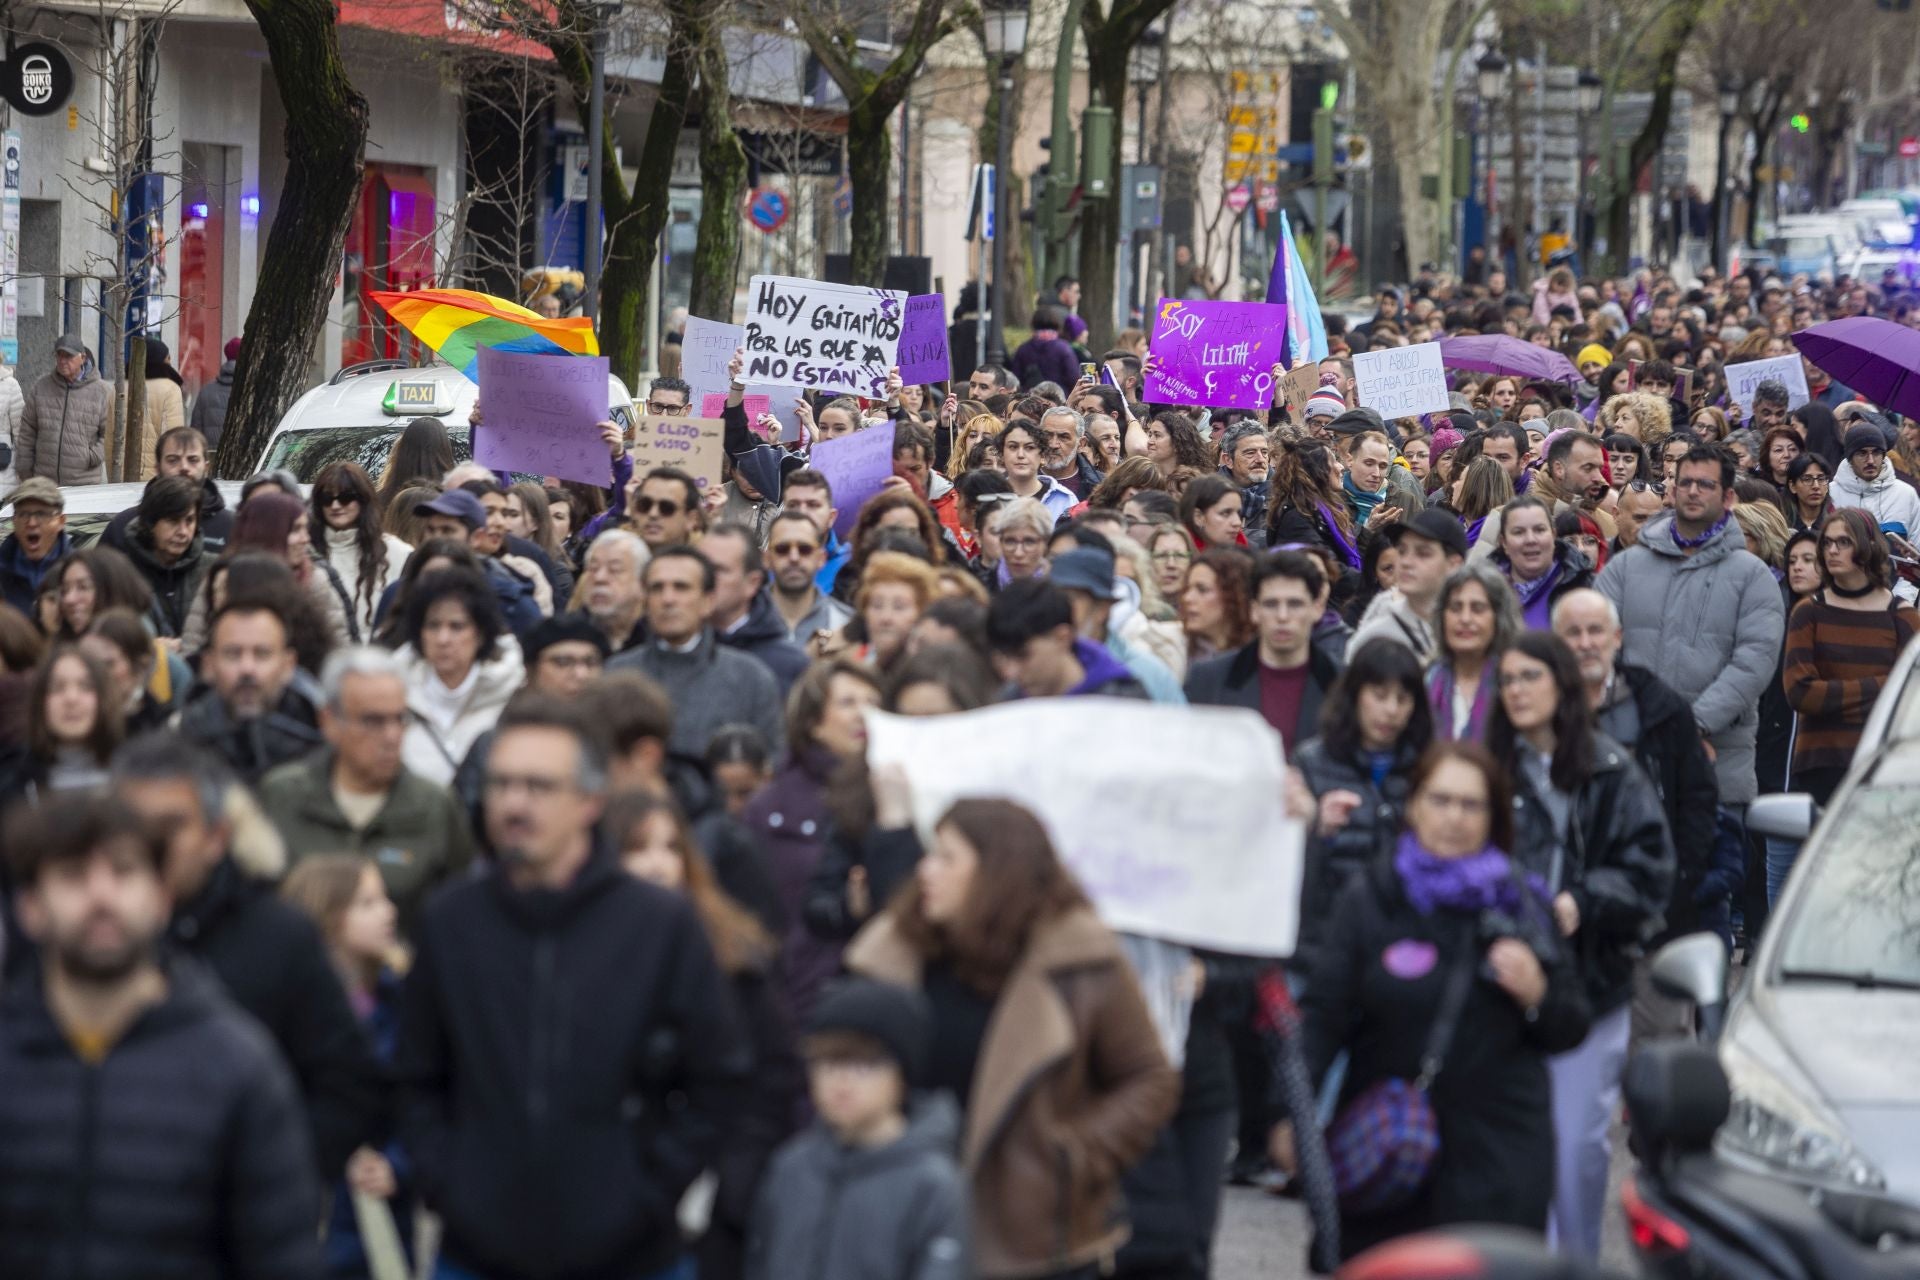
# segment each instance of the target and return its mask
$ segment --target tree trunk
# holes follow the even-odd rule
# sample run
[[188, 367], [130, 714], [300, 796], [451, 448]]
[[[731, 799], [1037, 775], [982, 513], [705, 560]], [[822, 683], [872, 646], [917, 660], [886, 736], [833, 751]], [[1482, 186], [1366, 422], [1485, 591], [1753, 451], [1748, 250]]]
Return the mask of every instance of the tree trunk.
[[1097, 356], [1111, 347], [1113, 339], [1118, 247], [1120, 240], [1120, 205], [1119, 190], [1122, 174], [1122, 130], [1117, 122], [1123, 118], [1131, 38], [1116, 50], [1109, 46], [1114, 28], [1110, 23], [1105, 30], [1109, 34], [1096, 52], [1093, 35], [1089, 32], [1089, 75], [1099, 101], [1113, 110], [1116, 126], [1109, 131], [1111, 142], [1109, 150], [1110, 194], [1105, 200], [1082, 200], [1080, 207], [1080, 273], [1082, 290], [1081, 315], [1088, 325], [1087, 346]]
[[1655, 60], [1654, 85], [1648, 118], [1629, 146], [1626, 171], [1610, 190], [1606, 221], [1611, 263], [1622, 266], [1631, 258], [1630, 231], [1631, 208], [1641, 172], [1657, 157], [1669, 126], [1673, 93], [1677, 83], [1677, 62], [1710, 0], [1678, 0]]
[[689, 313], [709, 319], [731, 321], [734, 287], [740, 251], [742, 217], [739, 204], [747, 173], [746, 156], [732, 125], [726, 53], [716, 32], [703, 31], [699, 57], [700, 156], [702, 203], [694, 255]]
[[876, 288], [882, 287], [887, 256], [889, 200], [892, 154], [889, 121], [894, 103], [871, 93], [848, 112], [847, 149], [852, 201], [849, 283]]
[[265, 40], [286, 120], [287, 171], [262, 258], [214, 470], [216, 475], [236, 479], [252, 471], [285, 408], [307, 387], [313, 352], [326, 327], [327, 311], [340, 269], [342, 247], [362, 175], [369, 116], [367, 100], [353, 88], [340, 57], [335, 9], [330, 0], [246, 0]]
[[125, 481], [138, 481], [142, 474], [148, 449], [152, 443], [144, 438], [146, 395], [145, 376], [147, 341], [143, 333], [135, 336], [130, 342], [127, 366], [125, 405], [125, 426], [121, 443], [120, 476]]

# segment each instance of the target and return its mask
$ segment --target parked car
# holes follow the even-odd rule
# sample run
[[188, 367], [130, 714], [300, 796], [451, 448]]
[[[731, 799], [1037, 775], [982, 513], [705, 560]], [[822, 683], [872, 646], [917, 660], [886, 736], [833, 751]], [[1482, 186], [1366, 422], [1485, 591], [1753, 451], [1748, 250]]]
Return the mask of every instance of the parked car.
[[[92, 485], [62, 486], [67, 531], [77, 547], [84, 548], [97, 542], [114, 515], [138, 504], [145, 488], [143, 481]], [[238, 505], [243, 485], [238, 481], [215, 481], [230, 508]], [[13, 526], [11, 506], [0, 511], [0, 540], [11, 533]]]
[[[395, 360], [380, 360], [349, 366], [302, 395], [283, 415], [255, 470], [286, 469], [304, 484], [310, 484], [323, 468], [335, 461], [358, 461], [377, 482], [392, 446], [411, 418], [429, 416], [444, 420], [457, 460], [471, 457], [468, 418], [479, 389], [459, 371], [441, 362], [417, 368]], [[624, 426], [633, 418], [632, 397], [620, 378], [608, 377], [609, 415]]]

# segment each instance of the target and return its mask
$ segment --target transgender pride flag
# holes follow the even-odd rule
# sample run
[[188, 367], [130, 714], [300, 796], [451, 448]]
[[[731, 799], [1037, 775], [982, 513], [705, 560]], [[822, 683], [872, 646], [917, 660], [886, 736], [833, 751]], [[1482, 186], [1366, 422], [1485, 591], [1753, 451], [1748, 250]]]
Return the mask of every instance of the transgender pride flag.
[[1319, 305], [1293, 236], [1285, 210], [1280, 213], [1280, 241], [1273, 264], [1265, 302], [1286, 304], [1290, 340], [1283, 361], [1289, 369], [1302, 360], [1319, 361], [1328, 355], [1328, 343]]

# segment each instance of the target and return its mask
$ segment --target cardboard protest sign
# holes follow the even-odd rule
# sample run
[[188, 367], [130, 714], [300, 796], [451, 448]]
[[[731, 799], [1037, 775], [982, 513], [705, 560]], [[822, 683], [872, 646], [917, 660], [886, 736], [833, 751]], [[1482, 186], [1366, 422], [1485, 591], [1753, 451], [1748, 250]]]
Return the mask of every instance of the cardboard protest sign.
[[[1285, 957], [1295, 947], [1305, 828], [1284, 809], [1285, 765], [1280, 739], [1257, 713], [1237, 708], [1165, 706], [1119, 698], [1025, 700], [951, 716], [916, 718], [869, 712], [868, 764], [903, 766], [910, 780], [915, 818], [925, 840], [939, 816], [960, 797], [1002, 797], [1035, 812], [1105, 921], [1116, 930], [1237, 954]], [[981, 751], [987, 742], [1019, 743], [1019, 751]], [[1143, 743], [1154, 785], [1141, 786]]]
[[1401, 348], [1385, 348], [1363, 352], [1353, 357], [1359, 404], [1373, 409], [1388, 420], [1425, 413], [1446, 412], [1450, 407], [1449, 394], [1438, 342], [1429, 342]]
[[861, 506], [876, 494], [893, 474], [893, 450], [895, 424], [889, 421], [876, 426], [860, 429], [847, 436], [819, 442], [810, 452], [810, 465], [828, 478], [837, 515], [834, 531], [844, 538], [850, 535]]
[[721, 483], [724, 452], [724, 425], [718, 417], [678, 417], [643, 415], [636, 424], [634, 445], [631, 451], [635, 477], [642, 477], [653, 467], [671, 466], [691, 474], [702, 489]]
[[907, 294], [782, 276], [755, 276], [751, 278], [744, 343], [747, 353], [746, 377], [750, 382], [819, 389], [827, 393], [883, 398], [888, 371], [897, 364]]
[[1761, 382], [1771, 380], [1783, 383], [1787, 389], [1789, 411], [1807, 403], [1811, 398], [1801, 358], [1797, 354], [1728, 365], [1725, 369], [1729, 401], [1738, 406], [1744, 420], [1752, 417], [1755, 390]]
[[949, 381], [952, 377], [945, 314], [944, 296], [940, 294], [914, 295], [907, 299], [903, 329], [899, 344], [897, 362], [904, 384], [915, 385]]
[[1154, 365], [1144, 380], [1143, 398], [1150, 402], [1254, 410], [1270, 408], [1274, 389], [1272, 371], [1287, 343], [1286, 309], [1283, 304], [1254, 303], [1161, 298], [1157, 306], [1149, 343]]
[[689, 316], [682, 342], [682, 377], [691, 387], [693, 401], [697, 404], [707, 395], [716, 393], [724, 396], [730, 386], [729, 365], [735, 351], [744, 345], [744, 326]]
[[1290, 417], [1297, 424], [1304, 424], [1307, 401], [1319, 387], [1319, 369], [1317, 363], [1304, 363], [1294, 367], [1283, 376], [1282, 384]]
[[604, 357], [513, 353], [480, 346], [478, 354], [480, 401], [485, 411], [483, 424], [474, 434], [474, 459], [491, 470], [547, 476], [605, 487], [612, 479], [610, 452], [596, 425], [608, 417], [608, 360]]

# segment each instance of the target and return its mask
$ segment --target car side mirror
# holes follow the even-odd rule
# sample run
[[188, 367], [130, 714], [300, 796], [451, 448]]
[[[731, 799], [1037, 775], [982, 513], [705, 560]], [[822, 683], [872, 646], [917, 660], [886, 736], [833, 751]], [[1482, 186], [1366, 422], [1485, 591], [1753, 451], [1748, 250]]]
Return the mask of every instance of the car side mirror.
[[1651, 961], [1649, 975], [1657, 990], [1671, 998], [1688, 1000], [1701, 1009], [1717, 1008], [1726, 1001], [1727, 952], [1719, 935], [1709, 932], [1700, 932], [1677, 939], [1660, 948]]
[[1809, 836], [1817, 817], [1817, 807], [1807, 793], [1782, 793], [1759, 797], [1749, 804], [1746, 819], [1747, 829], [1761, 835], [1784, 840], [1803, 841]]
[[1649, 1044], [1632, 1056], [1623, 1075], [1622, 1088], [1636, 1148], [1651, 1157], [1665, 1151], [1704, 1151], [1730, 1111], [1730, 1092], [1725, 1073], [1713, 1049], [1691, 1043], [1670, 1041]]

